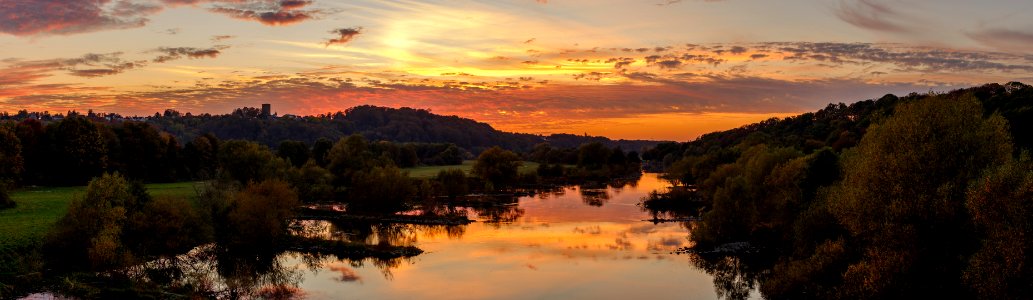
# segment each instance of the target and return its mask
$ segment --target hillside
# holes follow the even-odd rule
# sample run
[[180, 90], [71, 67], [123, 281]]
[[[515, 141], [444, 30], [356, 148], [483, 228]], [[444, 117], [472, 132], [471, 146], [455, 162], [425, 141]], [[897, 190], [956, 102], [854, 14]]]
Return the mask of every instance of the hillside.
[[[855, 146], [870, 126], [891, 115], [899, 104], [926, 98], [936, 95], [914, 93], [901, 97], [889, 94], [877, 99], [871, 99], [848, 104], [830, 104], [825, 108], [815, 112], [782, 119], [775, 118], [729, 130], [706, 134], [693, 141], [682, 143], [659, 143], [656, 148], [643, 153], [643, 159], [654, 161], [656, 166], [669, 166], [683, 157], [706, 155], [726, 163], [734, 160], [738, 155], [732, 147], [741, 144], [766, 144], [777, 147], [791, 147], [809, 153], [828, 146], [837, 151]], [[947, 92], [948, 96], [971, 94], [980, 102], [986, 115], [999, 114], [1008, 121], [1012, 138], [1017, 149], [1033, 149], [1033, 117], [1033, 86], [1015, 82], [1002, 85], [995, 83]]]
[[611, 147], [619, 146], [628, 150], [638, 150], [654, 146], [657, 141], [633, 140], [612, 140], [607, 138], [559, 134], [549, 136], [499, 131], [488, 124], [456, 116], [441, 116], [424, 109], [402, 108], [391, 108], [366, 105], [350, 108], [342, 112], [304, 117], [294, 116], [264, 117], [258, 108], [242, 108], [225, 115], [183, 115], [174, 111], [148, 118], [147, 122], [175, 136], [182, 141], [188, 141], [206, 133], [212, 133], [221, 139], [246, 139], [273, 146], [284, 140], [299, 140], [311, 144], [316, 140], [323, 137], [333, 140], [359, 132], [368, 139], [401, 142], [440, 143], [453, 143], [474, 153], [493, 146], [522, 151], [530, 150], [535, 144], [547, 142], [556, 147], [576, 147], [584, 143], [599, 142]]

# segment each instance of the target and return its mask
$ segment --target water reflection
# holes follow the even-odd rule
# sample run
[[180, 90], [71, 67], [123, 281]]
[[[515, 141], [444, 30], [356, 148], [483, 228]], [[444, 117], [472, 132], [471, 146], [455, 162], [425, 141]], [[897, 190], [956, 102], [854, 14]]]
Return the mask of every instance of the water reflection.
[[438, 210], [466, 214], [478, 222], [460, 226], [338, 221], [300, 221], [291, 228], [297, 235], [334, 241], [354, 242], [373, 245], [416, 246], [426, 251], [421, 255], [407, 259], [373, 259], [351, 260], [340, 257], [286, 252], [263, 255], [238, 255], [200, 248], [177, 259], [153, 262], [142, 267], [137, 273], [151, 280], [198, 291], [205, 298], [337, 299], [344, 298], [388, 299], [489, 299], [570, 298], [737, 299], [755, 296], [755, 276], [737, 260], [713, 260], [674, 254], [677, 250], [691, 245], [686, 224], [643, 222], [651, 216], [637, 205], [650, 191], [666, 188], [669, 184], [651, 173], [640, 178], [616, 183], [591, 184], [536, 190], [528, 196], [495, 199], [466, 207], [447, 207]]
[[[429, 299], [624, 298], [693, 299], [712, 299], [718, 297], [713, 278], [706, 270], [692, 267], [694, 262], [672, 252], [690, 245], [687, 227], [681, 223], [659, 223], [642, 222], [650, 216], [637, 205], [649, 191], [665, 188], [668, 184], [649, 173], [633, 184], [607, 183], [538, 190], [526, 197], [514, 197], [492, 200], [502, 205], [474, 205], [458, 209], [479, 222], [453, 229], [445, 226], [327, 224], [327, 229], [339, 238], [370, 243], [412, 243], [427, 252], [412, 259], [412, 263], [391, 268], [391, 277], [377, 276], [377, 269], [340, 264], [330, 264], [314, 269], [307, 269], [306, 279], [301, 285], [310, 299], [333, 299], [345, 294], [352, 298], [400, 299], [416, 297]], [[733, 297], [732, 289], [723, 289], [721, 297]]]
[[757, 286], [759, 278], [761, 274], [761, 269], [756, 267], [759, 262], [753, 261], [759, 258], [752, 257], [729, 255], [706, 255], [690, 254], [689, 259], [693, 265], [699, 268], [712, 276], [716, 294], [719, 298], [726, 299], [739, 299], [760, 298], [757, 294]]
[[420, 236], [434, 237], [443, 235], [451, 239], [460, 239], [466, 231], [466, 226], [458, 225], [436, 225], [414, 224], [386, 223], [346, 221], [338, 220], [307, 220], [299, 222], [298, 226], [294, 226], [293, 234], [308, 237], [334, 241], [354, 242], [373, 245], [414, 246], [418, 244]]

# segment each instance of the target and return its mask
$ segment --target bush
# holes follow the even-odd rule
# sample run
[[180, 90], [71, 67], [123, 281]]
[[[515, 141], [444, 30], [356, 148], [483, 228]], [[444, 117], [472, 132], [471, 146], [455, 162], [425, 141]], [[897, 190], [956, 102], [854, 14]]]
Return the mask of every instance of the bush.
[[154, 256], [168, 256], [180, 254], [209, 240], [211, 228], [200, 218], [196, 209], [185, 199], [162, 198], [153, 201], [140, 183], [129, 184], [119, 173], [103, 175], [90, 181], [84, 195], [74, 198], [67, 212], [50, 231], [46, 237], [44, 250], [53, 268], [82, 269], [101, 271], [121, 268], [141, 262]]
[[299, 203], [296, 192], [285, 182], [277, 179], [273, 179], [250, 184], [244, 189], [229, 196], [228, 202], [224, 214], [215, 214], [220, 216], [224, 216], [219, 227], [224, 232], [218, 233], [219, 238], [227, 247], [235, 249], [270, 249], [282, 242], [288, 236], [288, 225]]
[[121, 175], [117, 174], [105, 174], [98, 178], [91, 180], [84, 195], [73, 199], [68, 211], [48, 234], [45, 249], [54, 267], [77, 269], [82, 268], [96, 270], [105, 270], [127, 266], [135, 262], [134, 258], [121, 239], [123, 227], [126, 221], [127, 207], [135, 207], [137, 201], [130, 191], [128, 182]]
[[317, 164], [314, 160], [311, 160], [298, 169], [293, 169], [291, 179], [293, 185], [297, 190], [299, 198], [302, 202], [320, 202], [333, 200], [335, 189], [333, 185], [333, 175], [328, 171]]
[[442, 185], [446, 196], [453, 199], [459, 196], [465, 196], [469, 191], [469, 186], [466, 173], [460, 169], [448, 169], [439, 171], [435, 179], [437, 181]]
[[145, 254], [149, 256], [175, 255], [187, 252], [198, 245], [211, 240], [212, 230], [210, 226], [204, 222], [197, 210], [187, 200], [167, 197], [162, 197], [145, 204], [142, 209], [130, 215], [124, 230], [124, 238], [130, 246], [134, 253]]
[[473, 167], [472, 172], [476, 175], [485, 180], [490, 190], [494, 187], [499, 187], [507, 185], [516, 179], [519, 168], [522, 164], [518, 155], [512, 152], [496, 146], [482, 152]]
[[353, 173], [350, 187], [347, 192], [348, 211], [387, 213], [403, 210], [408, 207], [408, 201], [416, 195], [416, 189], [407, 174], [402, 172], [399, 168], [390, 165], [386, 167], [374, 167], [367, 171], [357, 171]]

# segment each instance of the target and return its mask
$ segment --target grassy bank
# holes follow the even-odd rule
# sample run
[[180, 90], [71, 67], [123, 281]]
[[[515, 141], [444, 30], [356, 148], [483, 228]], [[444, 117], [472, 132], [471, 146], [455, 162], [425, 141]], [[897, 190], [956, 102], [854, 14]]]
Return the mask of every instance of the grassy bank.
[[[403, 169], [403, 171], [409, 172], [409, 176], [412, 178], [422, 179], [433, 178], [442, 170], [455, 169], [461, 169], [469, 175], [473, 167], [475, 160], [466, 160], [460, 165], [436, 166], [423, 166]], [[523, 161], [519, 171], [521, 173], [535, 173], [540, 163], [528, 161]]]
[[[12, 192], [11, 196], [17, 204], [16, 208], [0, 211], [0, 249], [19, 248], [32, 244], [40, 240], [57, 220], [66, 213], [70, 202], [74, 196], [83, 192], [86, 187], [44, 187], [42, 188], [23, 189]], [[196, 182], [182, 182], [178, 183], [150, 184], [146, 186], [153, 197], [162, 197], [166, 196], [192, 198], [196, 196], [195, 190]]]

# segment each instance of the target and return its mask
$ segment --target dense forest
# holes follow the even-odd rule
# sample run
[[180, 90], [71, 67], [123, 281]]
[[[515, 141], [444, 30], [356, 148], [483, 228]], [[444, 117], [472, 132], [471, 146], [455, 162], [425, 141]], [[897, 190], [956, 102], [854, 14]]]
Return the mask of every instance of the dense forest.
[[708, 134], [688, 143], [666, 143], [642, 154], [683, 186], [647, 198], [646, 206], [663, 210], [665, 206], [686, 209], [701, 221], [690, 223], [698, 265], [715, 276], [715, 286], [729, 298], [746, 297], [757, 281], [763, 296], [773, 299], [823, 298], [962, 298], [1021, 299], [1033, 292], [1033, 172], [1029, 151], [1033, 143], [1033, 86], [1017, 83], [987, 85], [943, 93], [913, 94], [901, 98], [891, 95], [847, 105], [837, 104], [818, 111], [784, 119], [774, 119], [727, 131]]

